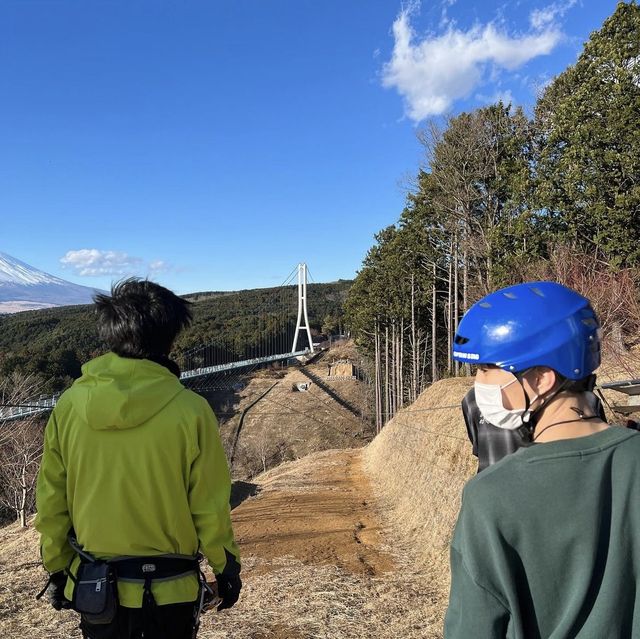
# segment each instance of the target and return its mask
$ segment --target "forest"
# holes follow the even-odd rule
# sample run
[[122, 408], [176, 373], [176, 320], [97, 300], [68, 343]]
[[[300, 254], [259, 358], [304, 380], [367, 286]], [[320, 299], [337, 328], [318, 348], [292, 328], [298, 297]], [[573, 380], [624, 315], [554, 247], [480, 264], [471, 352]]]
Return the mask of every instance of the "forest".
[[620, 2], [615, 11], [587, 41], [576, 63], [557, 76], [539, 95], [530, 113], [502, 102], [425, 124], [417, 133], [425, 157], [397, 222], [378, 232], [346, 301], [346, 319], [360, 347], [369, 357], [375, 382], [376, 424], [379, 430], [405, 403], [413, 401], [427, 385], [440, 378], [466, 372], [451, 357], [451, 340], [462, 314], [476, 300], [495, 289], [517, 282], [546, 279], [563, 282], [592, 299], [601, 320], [607, 348], [631, 348], [640, 334], [640, 42], [640, 9], [635, 2]]
[[[81, 373], [82, 363], [103, 353], [106, 349], [97, 336], [93, 307], [88, 305], [47, 309], [0, 316], [0, 378], [9, 378], [15, 371], [38, 380], [38, 391], [45, 394], [65, 390]], [[192, 302], [193, 324], [178, 337], [172, 355], [181, 365], [185, 364], [185, 353], [201, 345], [212, 343], [242, 344], [244, 348], [260, 341], [276, 320], [286, 311], [288, 319], [283, 329], [289, 336], [292, 323], [295, 328], [295, 314], [297, 310], [297, 287], [290, 286], [283, 288], [252, 289], [235, 292], [216, 292], [196, 293], [184, 296]], [[314, 332], [338, 332], [342, 323], [342, 308], [352, 281], [341, 280], [333, 283], [310, 284], [308, 290], [309, 321]]]

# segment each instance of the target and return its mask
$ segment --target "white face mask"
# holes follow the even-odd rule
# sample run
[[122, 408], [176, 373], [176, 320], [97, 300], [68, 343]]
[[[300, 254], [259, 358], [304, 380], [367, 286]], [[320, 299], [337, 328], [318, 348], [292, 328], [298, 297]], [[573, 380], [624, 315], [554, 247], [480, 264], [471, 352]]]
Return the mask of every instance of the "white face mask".
[[483, 417], [491, 424], [497, 427], [508, 430], [515, 430], [522, 426], [529, 416], [528, 412], [526, 408], [518, 409], [505, 409], [502, 397], [502, 390], [519, 380], [515, 379], [503, 385], [491, 384], [484, 384], [477, 382], [474, 383], [476, 403]]

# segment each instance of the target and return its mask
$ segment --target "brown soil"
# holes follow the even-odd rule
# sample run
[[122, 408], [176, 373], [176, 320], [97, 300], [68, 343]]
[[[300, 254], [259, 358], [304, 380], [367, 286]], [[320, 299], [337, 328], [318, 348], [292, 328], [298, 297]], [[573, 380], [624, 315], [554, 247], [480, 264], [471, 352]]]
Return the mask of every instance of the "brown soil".
[[233, 511], [234, 530], [242, 553], [244, 586], [240, 603], [228, 612], [204, 617], [201, 639], [221, 639], [232, 635], [236, 639], [313, 639], [317, 638], [366, 639], [373, 637], [384, 639], [421, 639], [441, 636], [432, 613], [432, 593], [423, 576], [399, 551], [400, 546], [390, 548], [373, 506], [372, 488], [362, 466], [362, 449], [324, 451], [278, 467], [256, 478], [257, 495], [248, 498]]
[[376, 575], [392, 570], [393, 562], [389, 555], [380, 550], [382, 535], [378, 520], [369, 503], [370, 487], [368, 479], [363, 472], [360, 451], [351, 450], [338, 453], [334, 451], [314, 456], [306, 473], [296, 473], [297, 481], [295, 485], [288, 485], [286, 470], [281, 467], [275, 478], [265, 479], [259, 495], [244, 502], [233, 513], [234, 529], [243, 553], [269, 560], [284, 556], [292, 557], [306, 564], [331, 564], [350, 572], [359, 574]]

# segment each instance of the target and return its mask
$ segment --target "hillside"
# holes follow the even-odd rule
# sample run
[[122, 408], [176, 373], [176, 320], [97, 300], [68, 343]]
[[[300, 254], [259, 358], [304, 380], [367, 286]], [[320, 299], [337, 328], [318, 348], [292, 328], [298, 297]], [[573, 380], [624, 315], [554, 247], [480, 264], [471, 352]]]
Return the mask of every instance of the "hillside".
[[[247, 499], [233, 510], [234, 526], [243, 557], [243, 591], [240, 602], [232, 610], [205, 616], [199, 638], [204, 639], [313, 639], [323, 637], [342, 639], [398, 639], [421, 639], [441, 636], [431, 613], [432, 588], [412, 562], [410, 549], [391, 545], [374, 507], [372, 484], [363, 471], [360, 451], [334, 451], [315, 454], [294, 462], [289, 462], [259, 477], [249, 487], [256, 495]], [[74, 612], [55, 613], [46, 603], [34, 601], [34, 595], [44, 582], [46, 576], [39, 564], [37, 535], [32, 528], [23, 531], [12, 525], [0, 530], [0, 636], [35, 639], [68, 639], [80, 637]]]
[[[80, 375], [80, 364], [102, 352], [103, 347], [97, 336], [92, 306], [84, 305], [39, 310], [0, 316], [0, 375], [8, 375], [14, 370], [39, 374], [46, 380], [44, 391], [49, 392], [63, 388]], [[280, 300], [273, 294], [279, 289], [255, 289], [218, 295], [192, 294], [194, 319], [193, 325], [178, 338], [174, 355], [180, 363], [185, 350], [216, 340], [243, 343], [259, 339], [256, 330], [255, 310], [260, 307], [266, 313], [279, 311]], [[339, 319], [342, 315], [342, 305], [351, 282], [343, 280], [326, 284], [310, 284], [308, 292], [309, 319], [312, 326], [319, 331], [325, 318], [329, 316]], [[293, 297], [294, 292], [291, 286], [286, 295]]]
[[477, 471], [477, 461], [472, 453], [459, 403], [472, 385], [472, 380], [460, 378], [437, 382], [421, 395], [415, 403], [401, 411], [384, 429], [366, 450], [364, 456], [364, 466], [371, 477], [376, 477], [377, 493], [379, 509], [394, 536], [411, 547], [415, 564], [425, 571], [428, 583], [433, 587], [433, 611], [439, 619], [439, 626], [443, 621], [449, 589], [449, 543], [459, 508], [463, 485]]
[[[243, 557], [245, 587], [240, 603], [229, 612], [206, 615], [200, 636], [204, 639], [222, 639], [232, 632], [233, 639], [308, 639], [324, 637], [343, 639], [425, 639], [441, 638], [442, 590], [448, 570], [442, 562], [431, 568], [422, 563], [426, 551], [413, 543], [427, 539], [432, 531], [426, 526], [440, 526], [437, 556], [445, 556], [441, 548], [457, 510], [457, 493], [473, 464], [468, 443], [456, 440], [455, 447], [433, 447], [429, 440], [422, 441], [422, 448], [406, 448], [412, 444], [399, 418], [368, 449], [323, 451], [282, 465], [247, 482], [237, 482], [234, 487], [234, 526]], [[38, 563], [37, 537], [32, 529], [23, 532], [12, 525], [0, 531], [0, 635], [35, 639], [77, 637], [72, 613], [56, 614], [44, 604], [33, 601], [32, 594], [45, 577]], [[441, 480], [439, 497], [431, 499], [424, 483], [410, 484], [404, 480], [412, 474], [421, 482], [419, 466], [439, 455], [438, 465], [448, 468], [446, 491]], [[419, 399], [431, 406], [460, 399], [464, 387], [456, 380], [435, 385]], [[414, 522], [423, 522], [421, 535], [411, 539], [402, 528], [410, 519], [396, 519], [397, 508], [385, 499], [394, 493], [401, 504], [415, 503]], [[459, 411], [450, 410], [448, 423], [437, 423], [444, 436], [458, 437]], [[422, 416], [413, 426], [427, 424]], [[437, 514], [428, 510], [437, 504]], [[444, 528], [437, 520], [444, 516]]]
[[[286, 461], [297, 459], [321, 450], [350, 448], [363, 446], [373, 439], [375, 432], [369, 415], [368, 400], [369, 386], [356, 379], [341, 379], [328, 377], [328, 363], [348, 357], [355, 362], [359, 361], [353, 344], [347, 343], [325, 353], [314, 363], [301, 367], [291, 367], [282, 371], [261, 371], [251, 376], [246, 387], [237, 393], [216, 393], [208, 396], [221, 420], [221, 433], [228, 456], [232, 461], [232, 475], [240, 479], [250, 477]], [[307, 385], [308, 390], [298, 391], [298, 385]]]

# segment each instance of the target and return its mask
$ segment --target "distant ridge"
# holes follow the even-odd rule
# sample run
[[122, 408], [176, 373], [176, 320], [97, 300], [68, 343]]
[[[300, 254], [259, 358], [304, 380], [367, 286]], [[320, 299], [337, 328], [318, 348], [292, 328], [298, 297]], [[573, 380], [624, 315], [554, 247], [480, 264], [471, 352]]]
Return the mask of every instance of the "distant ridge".
[[75, 284], [49, 274], [31, 266], [5, 253], [0, 252], [0, 313], [8, 313], [69, 305], [86, 304], [91, 303], [96, 289]]

